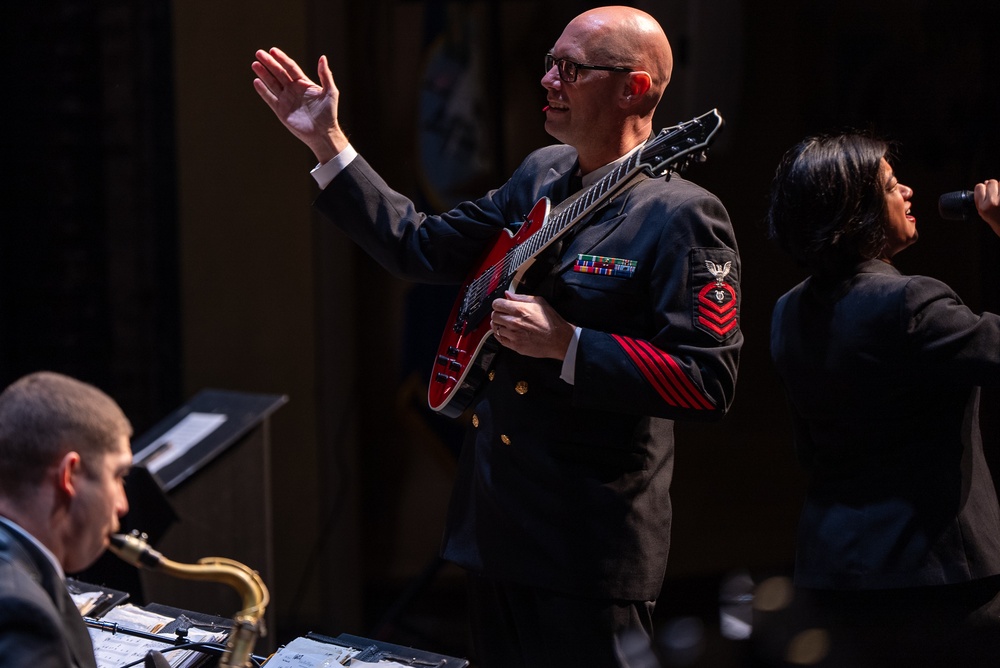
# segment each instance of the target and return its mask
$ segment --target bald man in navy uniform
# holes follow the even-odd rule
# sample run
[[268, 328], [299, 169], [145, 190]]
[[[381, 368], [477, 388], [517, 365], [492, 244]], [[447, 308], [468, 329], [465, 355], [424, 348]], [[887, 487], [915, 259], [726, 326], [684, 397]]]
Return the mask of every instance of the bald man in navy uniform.
[[[714, 195], [681, 177], [644, 179], [615, 197], [565, 242], [538, 258], [539, 273], [522, 294], [509, 293], [493, 302], [490, 326], [500, 345], [480, 394], [471, 401], [471, 417], [449, 510], [441, 555], [470, 572], [471, 618], [477, 663], [484, 666], [617, 665], [615, 636], [627, 628], [652, 632], [652, 609], [662, 586], [670, 539], [674, 420], [717, 420], [727, 413], [733, 398], [742, 335], [739, 327], [740, 263], [733, 229], [726, 210]], [[520, 220], [542, 196], [556, 203], [610, 173], [642, 147], [654, 132], [651, 119], [672, 72], [671, 47], [661, 27], [649, 14], [628, 7], [602, 7], [573, 18], [545, 57], [545, 130], [562, 143], [532, 152], [503, 186], [441, 215], [422, 214], [407, 197], [391, 189], [349, 143], [337, 120], [339, 93], [325, 57], [319, 60], [319, 84], [310, 81], [292, 59], [278, 49], [257, 52], [255, 88], [284, 125], [310, 148], [320, 163], [313, 174], [322, 190], [314, 206], [393, 274], [419, 282], [460, 284], [505, 228]]]

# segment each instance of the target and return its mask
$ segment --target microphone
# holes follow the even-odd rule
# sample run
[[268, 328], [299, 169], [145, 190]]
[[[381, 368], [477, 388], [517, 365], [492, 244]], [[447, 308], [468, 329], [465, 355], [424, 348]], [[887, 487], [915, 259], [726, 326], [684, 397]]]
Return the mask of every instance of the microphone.
[[973, 192], [968, 190], [946, 193], [940, 196], [939, 201], [939, 213], [942, 218], [946, 220], [954, 220], [967, 221], [973, 217], [978, 216], [978, 211], [975, 205], [974, 196]]

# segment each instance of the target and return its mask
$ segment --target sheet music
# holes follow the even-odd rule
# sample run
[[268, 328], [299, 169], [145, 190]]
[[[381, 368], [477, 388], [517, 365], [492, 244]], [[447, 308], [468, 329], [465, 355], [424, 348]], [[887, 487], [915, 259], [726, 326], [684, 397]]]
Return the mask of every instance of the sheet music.
[[[98, 668], [117, 668], [136, 661], [141, 663], [149, 650], [160, 651], [173, 668], [188, 668], [196, 665], [207, 657], [204, 653], [191, 650], [182, 650], [170, 651], [176, 634], [163, 634], [165, 643], [137, 637], [122, 632], [114, 633], [94, 628], [88, 628], [93, 644]], [[108, 612], [100, 621], [118, 623], [120, 626], [152, 633], [156, 633], [174, 619], [147, 611], [130, 604], [126, 604], [117, 607]], [[207, 641], [221, 642], [224, 638], [224, 634], [213, 634], [192, 627], [188, 632], [188, 640], [192, 642]]]
[[70, 592], [72, 598], [81, 615], [88, 616], [97, 604], [105, 595], [99, 591], [92, 591], [90, 592], [80, 592], [78, 593]]
[[342, 665], [352, 668], [412, 668], [413, 664], [405, 665], [392, 660], [382, 658], [372, 662], [354, 658], [362, 655], [364, 651], [304, 637], [298, 637], [280, 649], [266, 661], [267, 668], [335, 668]]
[[350, 665], [350, 658], [357, 654], [358, 650], [318, 641], [303, 637], [298, 637], [278, 650], [267, 662], [267, 667], [296, 668], [331, 668], [343, 665]]
[[134, 463], [145, 466], [150, 472], [155, 473], [184, 455], [227, 420], [227, 416], [223, 414], [192, 412], [184, 417], [173, 427], [134, 456]]

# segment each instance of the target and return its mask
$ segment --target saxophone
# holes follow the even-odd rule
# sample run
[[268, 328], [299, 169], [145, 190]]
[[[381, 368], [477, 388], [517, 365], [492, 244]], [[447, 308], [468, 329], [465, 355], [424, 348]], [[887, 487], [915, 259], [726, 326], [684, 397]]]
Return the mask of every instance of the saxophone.
[[168, 559], [148, 545], [144, 537], [133, 531], [130, 535], [117, 534], [111, 535], [109, 549], [120, 558], [133, 566], [161, 570], [167, 574], [184, 579], [214, 581], [230, 585], [242, 596], [243, 608], [234, 617], [232, 630], [228, 638], [225, 651], [218, 664], [222, 668], [249, 668], [253, 665], [250, 658], [258, 637], [266, 635], [263, 618], [265, 608], [269, 600], [269, 591], [257, 572], [239, 562], [221, 557], [206, 557], [193, 564], [184, 564]]

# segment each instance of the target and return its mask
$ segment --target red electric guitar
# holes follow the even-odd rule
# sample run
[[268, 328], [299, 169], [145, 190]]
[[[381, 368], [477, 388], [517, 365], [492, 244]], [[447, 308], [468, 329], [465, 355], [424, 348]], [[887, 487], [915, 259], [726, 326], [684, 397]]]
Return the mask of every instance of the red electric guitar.
[[670, 172], [683, 170], [692, 159], [704, 160], [707, 148], [721, 127], [723, 119], [715, 109], [679, 125], [663, 129], [639, 151], [593, 185], [551, 210], [548, 198], [540, 199], [514, 234], [506, 229], [463, 284], [442, 336], [428, 390], [428, 403], [432, 409], [449, 417], [458, 417], [470, 406], [489, 370], [499, 345], [493, 337], [490, 322], [493, 301], [509, 289], [516, 292], [525, 274], [539, 254], [573, 227], [601, 208], [616, 195], [644, 177], [669, 176]]

